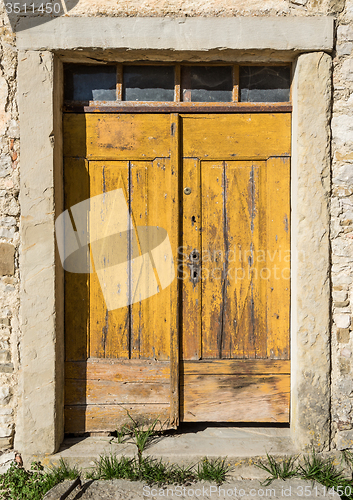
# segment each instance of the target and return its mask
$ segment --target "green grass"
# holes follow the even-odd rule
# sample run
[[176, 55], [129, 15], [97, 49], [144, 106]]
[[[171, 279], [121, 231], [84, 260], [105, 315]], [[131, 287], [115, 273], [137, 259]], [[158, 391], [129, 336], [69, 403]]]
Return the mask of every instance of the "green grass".
[[211, 459], [205, 458], [197, 465], [197, 476], [198, 480], [204, 480], [212, 482], [217, 482], [215, 483], [220, 484], [225, 481], [228, 474], [231, 470], [231, 467], [225, 463], [226, 459]]
[[94, 469], [88, 476], [92, 479], [118, 479], [139, 480], [151, 484], [186, 484], [202, 480], [213, 482], [220, 484], [225, 481], [231, 468], [225, 464], [225, 460], [218, 459], [212, 460], [205, 458], [199, 463], [195, 465], [184, 466], [180, 466], [176, 464], [166, 464], [161, 460], [157, 460], [151, 457], [143, 457], [140, 463], [138, 459], [133, 458], [119, 457], [113, 454], [101, 457], [96, 461]]
[[298, 477], [298, 466], [294, 465], [298, 457], [294, 456], [283, 460], [282, 462], [278, 462], [275, 458], [268, 454], [267, 455], [267, 463], [260, 461], [255, 465], [270, 474], [263, 483], [264, 487], [270, 485], [273, 480], [278, 479], [283, 479], [283, 480], [295, 477]]
[[[320, 456], [313, 450], [308, 456], [304, 455], [300, 461], [299, 456], [290, 457], [282, 461], [278, 461], [272, 456], [267, 454], [267, 463], [260, 461], [255, 465], [268, 473], [268, 476], [262, 484], [266, 486], [270, 485], [275, 479], [299, 478], [304, 480], [315, 481], [323, 485], [329, 490], [333, 488], [337, 492], [342, 493], [341, 498], [353, 500], [353, 479], [348, 479], [343, 468], [335, 466], [334, 458]], [[341, 466], [344, 463], [349, 466], [352, 473], [353, 461], [353, 454], [346, 450], [342, 455]], [[348, 497], [343, 495], [343, 491], [351, 491], [352, 494]]]
[[29, 471], [21, 467], [15, 462], [12, 463], [8, 471], [0, 476], [0, 498], [7, 500], [41, 500], [48, 491], [56, 485], [66, 479], [76, 479], [79, 475], [79, 471], [75, 468], [71, 468], [61, 459], [58, 466], [53, 466], [46, 471], [40, 462], [33, 462]]

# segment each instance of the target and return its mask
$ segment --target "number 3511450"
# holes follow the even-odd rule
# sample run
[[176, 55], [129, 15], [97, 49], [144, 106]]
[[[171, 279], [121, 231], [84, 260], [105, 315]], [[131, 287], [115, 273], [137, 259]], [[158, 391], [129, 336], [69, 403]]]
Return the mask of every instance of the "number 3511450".
[[52, 14], [57, 15], [62, 14], [62, 7], [61, 3], [57, 2], [50, 2], [38, 4], [31, 3], [13, 2], [9, 2], [5, 4], [6, 12], [9, 14], [27, 14], [25, 13]]

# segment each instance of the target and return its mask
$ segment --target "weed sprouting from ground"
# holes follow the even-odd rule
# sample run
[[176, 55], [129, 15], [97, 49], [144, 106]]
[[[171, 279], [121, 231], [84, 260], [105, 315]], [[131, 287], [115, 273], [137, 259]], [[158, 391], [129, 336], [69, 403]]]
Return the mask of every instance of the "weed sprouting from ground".
[[225, 463], [226, 459], [211, 459], [205, 458], [198, 464], [197, 471], [197, 475], [199, 480], [213, 481], [219, 484], [223, 483], [225, 480], [227, 475], [230, 471], [231, 467]]
[[76, 479], [79, 475], [78, 469], [70, 467], [61, 459], [58, 466], [53, 466], [46, 471], [40, 462], [33, 462], [29, 471], [13, 462], [7, 472], [0, 476], [0, 497], [5, 500], [41, 500], [45, 494], [47, 492], [56, 485], [66, 479]]
[[294, 465], [298, 457], [296, 456], [290, 457], [285, 459], [281, 462], [277, 462], [275, 458], [267, 453], [267, 464], [260, 461], [256, 464], [256, 466], [267, 472], [269, 476], [263, 483], [264, 486], [267, 486], [271, 484], [273, 480], [278, 479], [288, 479], [294, 477], [298, 475], [298, 466]]
[[189, 484], [198, 480], [204, 480], [221, 484], [226, 480], [227, 475], [230, 470], [230, 466], [226, 465], [224, 460], [218, 459], [212, 460], [205, 458], [198, 464], [194, 465], [182, 466], [175, 464], [167, 464], [160, 460], [155, 459], [151, 457], [143, 457], [140, 462], [134, 458], [119, 457], [113, 454], [106, 456], [101, 456], [96, 462], [94, 471], [87, 476], [92, 479], [124, 479], [145, 481], [148, 484]]
[[[348, 479], [343, 468], [335, 466], [334, 458], [319, 456], [314, 450], [308, 455], [304, 455], [301, 460], [296, 456], [290, 457], [279, 463], [274, 456], [267, 454], [267, 463], [260, 461], [255, 465], [268, 473], [268, 476], [262, 484], [266, 486], [270, 485], [274, 479], [279, 479], [298, 478], [310, 481], [316, 481], [332, 491], [332, 489], [340, 494], [342, 498], [353, 500], [353, 483], [352, 479]], [[342, 454], [342, 461], [352, 469], [353, 463], [353, 454], [347, 451]], [[344, 496], [344, 492], [349, 492], [349, 496]]]
[[343, 488], [348, 485], [352, 486], [352, 482], [345, 477], [344, 470], [336, 467], [333, 458], [323, 458], [317, 455], [313, 449], [311, 455], [303, 457], [303, 464], [299, 464], [298, 473], [301, 478], [307, 480], [314, 480], [327, 487], [328, 488], [334, 488], [336, 491], [338, 486]]

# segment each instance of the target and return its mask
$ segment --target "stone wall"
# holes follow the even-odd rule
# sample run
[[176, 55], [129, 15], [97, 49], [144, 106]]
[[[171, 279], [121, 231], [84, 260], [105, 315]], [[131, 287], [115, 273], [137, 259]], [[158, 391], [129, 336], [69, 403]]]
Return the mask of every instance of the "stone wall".
[[[77, 6], [69, 12], [70, 16], [236, 16], [294, 16], [333, 15], [337, 20], [337, 45], [333, 57], [332, 150], [331, 240], [332, 244], [332, 311], [333, 317], [331, 353], [332, 359], [332, 444], [338, 448], [353, 447], [353, 412], [352, 343], [351, 302], [353, 298], [353, 0], [182, 0], [148, 1], [132, 0], [104, 1], [80, 0]], [[20, 270], [18, 264], [20, 245], [18, 234], [20, 209], [17, 201], [19, 186], [20, 162], [20, 137], [16, 96], [16, 81], [17, 53], [15, 47], [15, 39], [1, 3], [0, 8], [0, 183], [0, 450], [11, 446], [19, 400], [17, 386], [17, 378], [21, 365], [21, 331], [19, 315], [19, 286]], [[315, 313], [315, 303], [311, 308]]]
[[0, 449], [12, 447], [17, 404], [17, 375], [19, 368], [19, 353], [20, 339], [19, 316], [19, 280], [20, 276], [18, 263], [20, 210], [18, 201], [19, 187], [19, 162], [20, 136], [16, 95], [17, 91], [16, 75], [17, 71], [17, 53], [15, 47], [15, 39], [1, 5], [0, 12]]

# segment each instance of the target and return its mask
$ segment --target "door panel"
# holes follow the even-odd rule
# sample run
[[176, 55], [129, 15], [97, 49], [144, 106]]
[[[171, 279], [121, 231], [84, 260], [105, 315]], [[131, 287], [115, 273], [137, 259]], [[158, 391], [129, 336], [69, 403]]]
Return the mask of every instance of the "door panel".
[[[289, 422], [290, 366], [286, 361], [286, 371], [279, 374], [275, 359], [289, 360], [290, 252], [290, 162], [287, 156], [290, 149], [290, 132], [288, 116], [269, 115], [240, 117], [227, 115], [216, 120], [214, 115], [205, 118], [183, 116], [183, 186], [189, 183], [194, 189], [193, 176], [199, 179], [199, 188], [183, 198], [183, 248], [189, 252], [195, 249], [200, 256], [199, 281], [193, 281], [190, 274], [183, 273], [183, 311], [181, 381], [181, 421], [250, 421]], [[228, 360], [239, 360], [236, 371], [230, 373], [227, 367]], [[200, 369], [191, 375], [187, 370], [198, 365]], [[260, 371], [265, 359], [268, 363], [264, 372]], [[284, 156], [272, 158], [271, 153]], [[191, 352], [185, 346], [195, 346]], [[240, 157], [237, 162], [229, 156]], [[249, 363], [241, 369], [241, 362]], [[259, 128], [253, 129], [255, 122]], [[260, 152], [260, 142], [264, 145]], [[184, 157], [193, 154], [194, 158]]]
[[[170, 284], [171, 273], [175, 273], [165, 241], [168, 235], [174, 261], [177, 255], [178, 235], [178, 202], [174, 186], [177, 168], [172, 167], [172, 154], [171, 120], [170, 115], [126, 117], [97, 116], [84, 119], [70, 114], [63, 122], [67, 137], [71, 129], [70, 141], [66, 146], [65, 164], [65, 209], [89, 198], [89, 210], [78, 224], [89, 229], [90, 255], [94, 272], [85, 275], [66, 272], [65, 314], [66, 336], [65, 432], [113, 431], [121, 424], [128, 421], [127, 410], [134, 417], [150, 420], [157, 418], [171, 421], [171, 391], [170, 344], [171, 332], [175, 332], [177, 303], [177, 279]], [[122, 263], [127, 277], [117, 281], [113, 270]], [[121, 191], [117, 204], [111, 194], [122, 190], [126, 210], [121, 210]], [[124, 306], [112, 308], [120, 294], [127, 298]], [[153, 134], [161, 134], [161, 129], [170, 142], [156, 140]], [[80, 126], [86, 127], [86, 145], [82, 147], [82, 142]], [[125, 229], [112, 235], [117, 220]], [[96, 200], [103, 196], [102, 206], [96, 211]], [[90, 160], [73, 158], [77, 153], [86, 155]], [[141, 149], [136, 148], [135, 140], [141, 140]], [[167, 157], [154, 157], [157, 150]], [[100, 159], [103, 153], [112, 159]], [[72, 139], [76, 134], [78, 149]], [[88, 230], [74, 227], [75, 231]]]
[[265, 114], [248, 113], [240, 115], [224, 114], [182, 115], [183, 143], [183, 157], [206, 158], [210, 160], [241, 159], [266, 159], [272, 156], [290, 156], [290, 148], [291, 115], [289, 113]]

